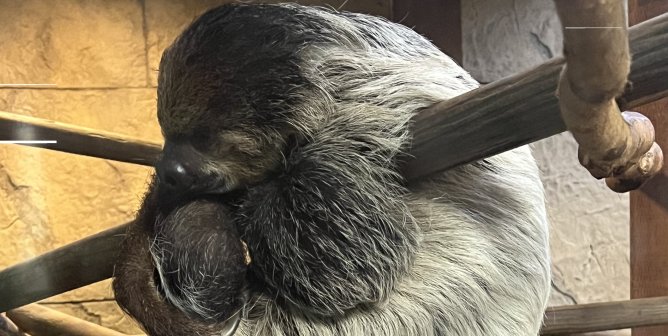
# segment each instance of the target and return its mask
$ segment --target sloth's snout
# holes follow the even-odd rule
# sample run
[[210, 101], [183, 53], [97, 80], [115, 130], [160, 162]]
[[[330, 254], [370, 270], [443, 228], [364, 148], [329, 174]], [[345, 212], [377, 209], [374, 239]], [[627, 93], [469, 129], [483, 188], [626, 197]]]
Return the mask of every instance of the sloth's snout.
[[180, 192], [187, 191], [193, 187], [196, 180], [195, 175], [192, 171], [192, 169], [188, 169], [187, 166], [178, 161], [171, 159], [162, 159], [156, 166], [156, 171], [161, 185], [170, 191], [175, 192]]
[[159, 184], [159, 189], [163, 200], [178, 200], [204, 194], [223, 194], [230, 191], [229, 186], [221, 176], [213, 174], [205, 174], [198, 165], [187, 161], [182, 161], [176, 160], [167, 156], [164, 156], [155, 166]]
[[161, 192], [167, 197], [177, 199], [183, 196], [191, 196], [205, 191], [217, 185], [219, 179], [211, 175], [204, 172], [205, 160], [202, 154], [197, 151], [190, 143], [166, 141], [161, 157], [155, 166]]

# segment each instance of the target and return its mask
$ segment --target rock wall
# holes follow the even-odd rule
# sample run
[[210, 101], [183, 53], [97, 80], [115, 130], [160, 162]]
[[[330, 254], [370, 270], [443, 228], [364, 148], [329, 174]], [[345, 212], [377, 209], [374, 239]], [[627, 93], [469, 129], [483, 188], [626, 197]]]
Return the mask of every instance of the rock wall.
[[[80, 125], [158, 141], [161, 137], [155, 114], [157, 67], [163, 50], [183, 28], [205, 9], [230, 1], [218, 0], [114, 0], [58, 0], [0, 0], [0, 84], [57, 84], [52, 88], [0, 88], [0, 110]], [[0, 269], [129, 220], [134, 216], [151, 173], [149, 168], [128, 164], [15, 145], [0, 145]], [[130, 319], [124, 316], [114, 301], [109, 280], [44, 300], [50, 307], [123, 332], [136, 333], [141, 332]], [[342, 0], [307, 0], [300, 3], [326, 5], [347, 10], [390, 16], [390, 0], [346, 1]]]
[[[553, 291], [551, 298], [551, 305], [598, 302], [629, 299], [629, 200], [627, 194], [618, 194], [608, 190], [603, 181], [594, 180], [577, 162], [577, 145], [570, 134], [563, 133], [532, 144], [541, 170], [547, 196], [548, 213], [551, 224], [551, 247], [553, 262]], [[462, 19], [464, 67], [479, 81], [490, 82], [531, 68], [550, 58], [561, 55], [562, 38], [560, 25], [552, 0], [468, 0], [462, 2]], [[596, 335], [630, 335], [629, 330], [600, 333]]]

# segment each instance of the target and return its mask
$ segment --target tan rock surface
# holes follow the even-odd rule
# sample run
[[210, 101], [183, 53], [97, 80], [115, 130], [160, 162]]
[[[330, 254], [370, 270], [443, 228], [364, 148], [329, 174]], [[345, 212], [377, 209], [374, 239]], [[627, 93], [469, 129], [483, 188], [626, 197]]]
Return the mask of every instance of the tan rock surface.
[[[0, 150], [0, 198], [7, 201], [0, 203], [0, 223], [9, 223], [0, 228], [0, 240], [6, 243], [0, 251], [0, 267], [4, 267], [38, 255], [60, 246], [127, 221], [133, 217], [141, 199], [151, 169], [129, 164], [15, 145], [1, 145]], [[120, 90], [0, 90], [0, 110], [29, 115], [158, 140], [160, 135], [155, 116], [155, 89], [124, 89]], [[101, 317], [102, 324], [120, 330], [136, 328], [127, 318], [121, 319], [121, 314], [114, 302], [87, 305], [86, 315], [82, 309], [72, 310], [75, 316], [88, 319], [94, 313]], [[104, 281], [51, 298], [45, 301], [60, 302], [113, 299], [109, 281]], [[59, 305], [65, 309], [68, 304]], [[97, 307], [105, 310], [96, 311]]]
[[0, 30], [0, 83], [54, 83], [61, 87], [112, 87], [145, 86], [147, 82], [141, 6], [140, 2], [132, 0], [104, 1], [90, 1], [0, 0], [0, 22], [3, 26]]
[[131, 318], [122, 311], [113, 300], [108, 302], [93, 302], [79, 303], [57, 304], [48, 304], [47, 307], [60, 311], [67, 314], [81, 318], [87, 321], [131, 335], [136, 335], [144, 333]]

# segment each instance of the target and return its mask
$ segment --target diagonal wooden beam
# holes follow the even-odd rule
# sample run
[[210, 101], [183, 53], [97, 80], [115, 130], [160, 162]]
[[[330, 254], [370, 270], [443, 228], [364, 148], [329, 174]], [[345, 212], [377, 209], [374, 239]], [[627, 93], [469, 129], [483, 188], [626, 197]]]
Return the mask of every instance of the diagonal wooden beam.
[[7, 141], [21, 141], [54, 140], [58, 143], [34, 144], [23, 144], [30, 146], [107, 159], [144, 165], [153, 165], [161, 150], [161, 144], [147, 141], [118, 134], [27, 116], [0, 111], [0, 140]]
[[31, 303], [71, 290], [106, 279], [112, 276], [117, 253], [126, 229], [126, 225], [121, 225], [88, 237], [0, 271], [0, 312], [5, 312], [11, 309]]
[[[563, 58], [556, 58], [526, 72], [487, 85], [424, 110], [414, 118], [414, 136], [410, 156], [404, 166], [404, 174], [410, 182], [452, 167], [486, 157], [563, 132], [566, 128], [560, 116], [558, 102], [555, 96], [559, 74], [564, 63]], [[32, 145], [39, 147], [102, 158], [151, 166], [160, 152], [161, 145], [115, 134], [29, 117], [0, 112], [0, 135], [3, 140], [36, 140], [49, 139], [58, 140], [58, 144]], [[668, 13], [629, 28], [630, 49], [633, 57], [629, 79], [633, 86], [617, 100], [622, 109], [629, 109], [668, 96]]]
[[[564, 58], [556, 58], [529, 71], [503, 79], [428, 108], [414, 118], [414, 137], [411, 152], [412, 158], [404, 165], [404, 175], [410, 180], [416, 180], [455, 166], [487, 157], [563, 132], [567, 129], [561, 118], [557, 99], [555, 95], [560, 72], [564, 63]], [[629, 41], [633, 60], [629, 77], [632, 87], [618, 99], [621, 109], [629, 109], [668, 95], [668, 18], [668, 13], [630, 28]]]
[[127, 336], [127, 335], [75, 317], [38, 304], [33, 304], [12, 310], [7, 313], [7, 317], [20, 328], [21, 332], [25, 332], [32, 336], [63, 335], [74, 336]]
[[654, 298], [587, 304], [553, 307], [548, 308], [545, 315], [544, 324], [539, 335], [568, 335], [589, 332], [624, 329], [635, 327], [668, 324], [668, 296]]

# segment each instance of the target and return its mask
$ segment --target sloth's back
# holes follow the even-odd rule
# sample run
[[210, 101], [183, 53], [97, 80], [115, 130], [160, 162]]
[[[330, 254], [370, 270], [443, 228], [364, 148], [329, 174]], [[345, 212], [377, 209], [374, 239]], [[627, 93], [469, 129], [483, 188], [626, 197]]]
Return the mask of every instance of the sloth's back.
[[[412, 186], [405, 200], [421, 231], [421, 240], [412, 270], [401, 281], [386, 302], [358, 307], [340, 317], [321, 318], [281, 307], [268, 298], [257, 302], [252, 319], [242, 321], [238, 335], [366, 335], [391, 336], [395, 335], [500, 336], [533, 336], [538, 334], [550, 286], [547, 225], [543, 192], [537, 167], [528, 147], [522, 147], [481, 161], [452, 169]], [[342, 13], [294, 5], [282, 5], [287, 9], [298, 12], [306, 25], [327, 24], [317, 42], [300, 50], [300, 71], [317, 87], [322, 99], [312, 99], [320, 104], [327, 100], [332, 114], [348, 115], [352, 111], [368, 111], [369, 118], [379, 119], [390, 128], [407, 129], [411, 117], [421, 109], [443, 99], [448, 99], [472, 89], [478, 85], [467, 73], [425, 39], [409, 29], [371, 16]], [[402, 136], [386, 140], [404, 149], [411, 139]], [[301, 109], [306, 114], [316, 106], [306, 106]]]

